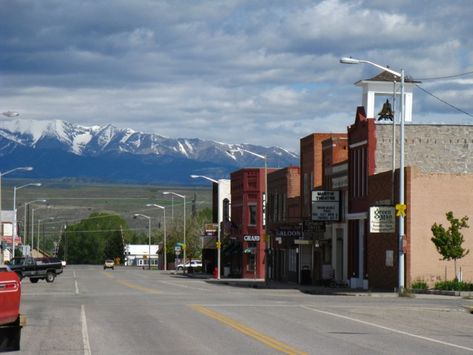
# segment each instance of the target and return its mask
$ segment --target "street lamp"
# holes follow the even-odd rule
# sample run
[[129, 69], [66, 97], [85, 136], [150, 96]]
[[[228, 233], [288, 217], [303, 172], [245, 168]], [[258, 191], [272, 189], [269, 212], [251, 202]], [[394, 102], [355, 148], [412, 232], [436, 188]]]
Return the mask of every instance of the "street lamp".
[[[51, 217], [43, 219], [38, 219], [38, 225], [37, 234], [38, 232], [37, 241], [37, 246], [38, 252], [40, 249], [40, 226], [41, 222], [47, 220], [51, 221], [55, 219], [55, 217]], [[44, 234], [43, 232], [43, 236], [44, 238]], [[44, 230], [44, 227], [43, 228]]]
[[184, 222], [183, 227], [183, 245], [184, 243], [183, 258], [184, 260], [183, 265], [187, 264], [186, 263], [186, 251], [187, 247], [186, 242], [186, 196], [174, 192], [164, 191], [166, 192], [161, 192], [165, 195], [169, 195], [167, 194], [173, 195], [178, 197], [183, 198], [183, 208], [184, 206], [183, 213]]
[[149, 245], [149, 249], [148, 260], [149, 270], [151, 270], [151, 217], [143, 214], [134, 214], [134, 218], [142, 217], [148, 219], [148, 231]]
[[[24, 229], [25, 239], [25, 243], [26, 245], [27, 233], [27, 208], [29, 204], [37, 202], [45, 203], [48, 201], [44, 199], [37, 199], [39, 200], [35, 200], [27, 202], [24, 205]], [[30, 247], [33, 248], [33, 239], [31, 242], [32, 246]]]
[[2, 173], [1, 171], [0, 174], [0, 237], [3, 237], [3, 228], [2, 209], [2, 193], [1, 195], [2, 187], [2, 177], [8, 174], [12, 173], [16, 171], [30, 171], [34, 169], [31, 167], [18, 167], [13, 169], [12, 169]]
[[218, 220], [217, 237], [217, 279], [220, 280], [221, 276], [221, 224], [223, 220], [223, 207], [221, 202], [221, 196], [222, 192], [221, 183], [225, 181], [225, 182], [229, 181], [226, 179], [222, 179], [216, 180], [206, 176], [200, 175], [190, 175], [190, 177], [194, 179], [201, 178], [205, 179], [215, 184], [217, 184], [218, 188], [218, 207], [217, 212], [218, 210], [218, 217], [217, 215]]
[[163, 237], [164, 243], [164, 248], [163, 246], [164, 252], [164, 256], [163, 254], [164, 260], [164, 271], [167, 271], [167, 241], [166, 222], [166, 211], [165, 207], [157, 204], [148, 204], [145, 206], [150, 207], [155, 207], [163, 210], [164, 216], [163, 214], [164, 226], [164, 239]]
[[[29, 183], [18, 187], [14, 186], [13, 203], [14, 214], [13, 217], [13, 227], [12, 248], [12, 258], [16, 257], [15, 256], [15, 242], [17, 231], [17, 218], [16, 197], [16, 191], [22, 188], [24, 188], [30, 186], [34, 186], [39, 187], [43, 185], [40, 183]], [[26, 224], [24, 227], [24, 231], [26, 231]]]
[[[34, 248], [34, 212], [37, 210], [51, 207], [50, 205], [46, 205], [48, 206], [44, 206], [35, 208], [32, 209], [31, 220], [31, 233], [32, 251]], [[37, 244], [38, 254], [39, 252], [39, 238], [38, 236]]]
[[[401, 78], [401, 108], [400, 131], [400, 156], [399, 189], [399, 202], [398, 207], [403, 209], [405, 204], [404, 197], [404, 160], [405, 156], [404, 152], [405, 116], [405, 95], [404, 91], [405, 81], [404, 69], [401, 69], [400, 73], [391, 69], [372, 62], [370, 61], [357, 59], [349, 57], [344, 57], [340, 59], [340, 63], [345, 64], [368, 64], [390, 73]], [[399, 249], [399, 265], [398, 276], [399, 292], [403, 291], [405, 284], [404, 276], [405, 258], [403, 249], [404, 245], [405, 230], [404, 223], [404, 214], [399, 212], [399, 233], [398, 237]]]

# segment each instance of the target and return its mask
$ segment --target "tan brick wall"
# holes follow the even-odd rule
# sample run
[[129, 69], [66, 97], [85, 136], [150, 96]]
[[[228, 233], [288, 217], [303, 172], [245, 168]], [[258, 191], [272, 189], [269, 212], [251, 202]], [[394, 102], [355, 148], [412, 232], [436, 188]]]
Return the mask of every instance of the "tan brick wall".
[[445, 270], [447, 270], [447, 279], [454, 279], [454, 261], [442, 261], [431, 240], [432, 235], [431, 227], [434, 223], [443, 224], [447, 229], [449, 225], [445, 215], [450, 209], [457, 219], [467, 215], [470, 219], [471, 228], [462, 230], [465, 240], [464, 247], [470, 249], [470, 253], [464, 258], [457, 261], [457, 272], [461, 266], [465, 281], [473, 282], [473, 174], [434, 174], [422, 173], [417, 169], [412, 169], [412, 178], [410, 182], [410, 195], [406, 223], [410, 245], [410, 260], [411, 280], [421, 279], [430, 283], [445, 279]]

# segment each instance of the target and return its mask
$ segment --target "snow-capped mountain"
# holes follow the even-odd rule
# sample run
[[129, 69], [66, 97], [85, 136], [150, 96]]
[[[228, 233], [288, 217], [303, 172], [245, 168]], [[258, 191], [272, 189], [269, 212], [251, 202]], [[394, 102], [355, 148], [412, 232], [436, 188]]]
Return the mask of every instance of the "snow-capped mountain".
[[300, 164], [298, 155], [278, 147], [267, 147], [245, 144], [229, 144], [195, 138], [189, 139], [181, 138], [173, 139], [154, 134], [139, 132], [129, 129], [120, 129], [112, 125], [87, 127], [60, 120], [49, 121], [17, 120], [0, 121], [0, 162], [4, 169], [19, 166], [18, 162], [33, 166], [36, 176], [46, 178], [71, 177], [82, 177], [91, 179], [113, 181], [184, 183], [189, 182], [188, 174], [200, 174], [218, 178], [228, 177], [229, 173], [242, 167], [264, 166], [263, 156], [267, 157], [268, 167], [283, 167]]

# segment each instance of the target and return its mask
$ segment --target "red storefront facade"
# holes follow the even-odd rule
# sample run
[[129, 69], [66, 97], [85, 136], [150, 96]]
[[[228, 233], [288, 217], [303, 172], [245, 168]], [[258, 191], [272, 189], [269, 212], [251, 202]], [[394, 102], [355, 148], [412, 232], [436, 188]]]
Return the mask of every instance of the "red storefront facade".
[[[241, 257], [241, 263], [239, 269], [242, 278], [264, 279], [266, 274], [266, 244], [265, 221], [264, 207], [265, 193], [265, 168], [245, 168], [232, 173], [231, 176], [231, 194], [232, 202], [231, 207], [232, 223], [235, 227], [233, 231], [232, 236], [241, 247], [242, 252]], [[268, 169], [268, 174], [275, 169]]]

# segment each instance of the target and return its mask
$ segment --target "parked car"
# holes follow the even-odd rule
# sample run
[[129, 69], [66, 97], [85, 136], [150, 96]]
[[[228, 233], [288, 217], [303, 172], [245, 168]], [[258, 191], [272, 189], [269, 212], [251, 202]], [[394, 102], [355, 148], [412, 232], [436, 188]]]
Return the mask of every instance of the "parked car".
[[114, 270], [114, 261], [110, 259], [106, 259], [108, 260], [105, 260], [103, 268], [104, 268], [104, 270], [108, 268], [112, 268], [110, 269]]
[[61, 261], [56, 258], [51, 258], [45, 257], [35, 258], [28, 256], [24, 257], [16, 257], [11, 260], [9, 266], [11, 270], [17, 273], [20, 280], [26, 277], [28, 277], [32, 283], [37, 283], [41, 279], [45, 279], [48, 283], [52, 283], [55, 280], [56, 276], [63, 272], [63, 267]]
[[21, 282], [17, 274], [11, 270], [7, 265], [0, 265], [0, 352], [9, 351], [15, 351], [20, 349], [20, 343], [21, 329], [27, 319], [23, 316], [20, 316], [19, 312], [20, 308], [21, 292]]
[[191, 260], [190, 264], [188, 261], [185, 265], [183, 264], [178, 264], [176, 268], [177, 270], [181, 270], [186, 269], [186, 270], [190, 268], [194, 269], [194, 270], [198, 268], [202, 268], [202, 262], [199, 260]]

